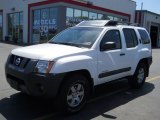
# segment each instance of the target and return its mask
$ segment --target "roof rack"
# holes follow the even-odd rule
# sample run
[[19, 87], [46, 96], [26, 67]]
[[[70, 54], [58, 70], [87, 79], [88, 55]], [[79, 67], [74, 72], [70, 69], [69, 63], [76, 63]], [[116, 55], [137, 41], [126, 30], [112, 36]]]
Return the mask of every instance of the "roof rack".
[[124, 22], [118, 22], [117, 25], [122, 25], [135, 26], [139, 26], [139, 24], [138, 23], [134, 23]]
[[139, 24], [137, 23], [132, 23], [126, 22], [122, 22], [110, 20], [105, 26], [114, 26], [121, 25], [134, 26], [139, 26]]
[[138, 24], [136, 23], [132, 23], [122, 22], [110, 20], [90, 20], [86, 21], [83, 21], [75, 26], [112, 26], [123, 25], [134, 26], [138, 26]]

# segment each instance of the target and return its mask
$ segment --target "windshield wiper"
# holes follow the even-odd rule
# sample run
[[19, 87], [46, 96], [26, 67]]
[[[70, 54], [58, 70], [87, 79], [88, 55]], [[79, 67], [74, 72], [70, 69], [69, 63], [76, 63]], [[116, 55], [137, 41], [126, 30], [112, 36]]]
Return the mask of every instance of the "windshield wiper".
[[59, 44], [66, 45], [78, 47], [81, 47], [81, 45], [76, 44], [72, 43], [68, 43], [58, 42], [50, 42], [48, 43]]

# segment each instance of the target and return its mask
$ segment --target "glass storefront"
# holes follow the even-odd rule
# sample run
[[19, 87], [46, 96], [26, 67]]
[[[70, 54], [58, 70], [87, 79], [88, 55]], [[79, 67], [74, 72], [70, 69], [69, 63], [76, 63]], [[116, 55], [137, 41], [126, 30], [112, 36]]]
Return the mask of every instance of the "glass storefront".
[[18, 13], [14, 13], [8, 14], [8, 36], [10, 41], [19, 42], [23, 42], [23, 13], [21, 12], [16, 12]]
[[0, 12], [0, 40], [4, 39], [3, 38], [3, 12]]
[[67, 27], [71, 27], [75, 25], [84, 20], [111, 20], [120, 21], [124, 22], [122, 21], [127, 21], [127, 19], [115, 17], [116, 16], [109, 16], [105, 14], [102, 14], [93, 12], [80, 10], [72, 8], [66, 8], [66, 25]]
[[57, 32], [57, 19], [58, 9], [56, 8], [44, 8], [46, 9], [41, 9], [33, 10], [33, 20], [32, 37], [32, 43], [41, 43], [46, 42], [52, 38]]

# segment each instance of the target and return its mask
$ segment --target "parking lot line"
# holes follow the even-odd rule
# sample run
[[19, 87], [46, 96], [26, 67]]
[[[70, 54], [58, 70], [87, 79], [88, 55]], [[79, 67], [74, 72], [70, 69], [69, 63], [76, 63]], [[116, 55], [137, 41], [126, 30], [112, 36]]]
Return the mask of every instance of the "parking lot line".
[[148, 79], [147, 82], [153, 81], [159, 79], [160, 79], [160, 76], [155, 76], [155, 77]]

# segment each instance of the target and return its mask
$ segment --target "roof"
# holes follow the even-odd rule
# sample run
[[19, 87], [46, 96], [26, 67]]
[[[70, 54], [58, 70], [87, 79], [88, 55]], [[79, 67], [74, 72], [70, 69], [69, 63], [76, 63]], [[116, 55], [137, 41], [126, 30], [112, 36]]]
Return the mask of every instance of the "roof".
[[160, 14], [150, 11], [146, 10], [135, 10], [138, 12], [144, 12], [152, 14], [159, 16], [160, 16]]

